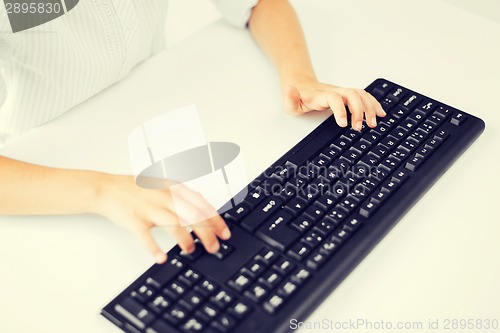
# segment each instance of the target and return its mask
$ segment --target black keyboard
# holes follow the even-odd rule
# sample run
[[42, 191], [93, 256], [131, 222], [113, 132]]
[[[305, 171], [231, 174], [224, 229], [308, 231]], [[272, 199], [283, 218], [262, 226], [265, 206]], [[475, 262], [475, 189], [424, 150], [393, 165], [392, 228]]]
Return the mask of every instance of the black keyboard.
[[193, 253], [185, 255], [177, 245], [169, 251], [167, 263], [151, 267], [104, 308], [102, 314], [125, 332], [289, 332], [291, 318], [303, 321], [355, 267], [398, 221], [406, 212], [484, 130], [484, 122], [480, 119], [384, 79], [378, 79], [365, 89], [378, 99], [387, 113], [374, 130], [364, 125], [360, 132], [337, 126], [331, 116], [248, 185], [247, 198], [222, 215], [232, 230], [232, 237], [227, 241], [222, 241], [220, 251], [214, 255], [206, 253], [199, 240]]

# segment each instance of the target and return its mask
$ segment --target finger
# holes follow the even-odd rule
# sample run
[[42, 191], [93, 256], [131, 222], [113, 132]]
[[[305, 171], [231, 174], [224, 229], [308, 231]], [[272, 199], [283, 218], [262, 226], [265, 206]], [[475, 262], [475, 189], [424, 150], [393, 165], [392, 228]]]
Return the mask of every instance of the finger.
[[296, 87], [289, 85], [286, 89], [285, 95], [285, 99], [284, 104], [285, 112], [290, 113], [295, 115], [303, 113], [303, 111], [301, 107], [301, 98], [299, 90]]
[[376, 118], [376, 106], [373, 100], [369, 94], [363, 91], [360, 91], [360, 94], [362, 102], [364, 106], [365, 112], [365, 118], [367, 123], [369, 127], [373, 128], [376, 127], [377, 123]]
[[371, 99], [375, 105], [375, 111], [379, 117], [385, 117], [387, 114], [382, 107], [382, 105], [380, 105], [380, 103], [372, 94], [368, 93], [369, 96], [370, 94]]
[[218, 251], [220, 246], [217, 238], [209, 222], [207, 221], [203, 221], [193, 225], [193, 229], [196, 234], [204, 246], [208, 253], [214, 253]]
[[195, 247], [194, 240], [190, 232], [189, 232], [183, 227], [179, 225], [177, 226], [168, 230], [175, 238], [176, 238], [179, 245], [180, 246], [182, 251], [187, 253], [191, 253], [194, 251]]
[[359, 132], [362, 128], [362, 123], [364, 111], [360, 96], [357, 92], [349, 88], [344, 94], [344, 104], [348, 105], [349, 109], [351, 113], [351, 123], [353, 128]]
[[328, 98], [328, 104], [333, 113], [335, 119], [337, 123], [340, 127], [346, 127], [347, 125], [347, 112], [341, 96], [339, 94], [335, 93], [329, 93]]
[[139, 237], [143, 242], [146, 246], [150, 252], [155, 258], [157, 263], [160, 264], [164, 263], [166, 261], [167, 257], [166, 253], [161, 249], [152, 235], [149, 228], [146, 226], [137, 229], [137, 233]]
[[[180, 188], [179, 194], [191, 207], [191, 213], [197, 214], [196, 221], [192, 221], [194, 222], [207, 221], [208, 224], [217, 235], [218, 237], [226, 240], [230, 238], [231, 234], [229, 229], [224, 220], [220, 216], [212, 205], [199, 193], [191, 190], [185, 186], [181, 186]], [[195, 210], [193, 213], [193, 208]]]
[[178, 216], [172, 212], [164, 209], [151, 213], [147, 218], [152, 221], [154, 225], [158, 226], [172, 234], [176, 239], [183, 252], [191, 253], [194, 249], [193, 239], [191, 235], [187, 230], [180, 226], [180, 224]]

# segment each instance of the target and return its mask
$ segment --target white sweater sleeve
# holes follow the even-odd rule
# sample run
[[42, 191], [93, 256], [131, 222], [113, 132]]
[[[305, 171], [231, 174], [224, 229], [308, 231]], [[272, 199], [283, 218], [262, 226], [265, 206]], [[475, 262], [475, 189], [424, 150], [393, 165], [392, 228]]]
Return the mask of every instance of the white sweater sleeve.
[[212, 0], [215, 4], [222, 15], [227, 21], [233, 25], [241, 28], [245, 28], [251, 15], [252, 9], [254, 7], [258, 4], [259, 0]]

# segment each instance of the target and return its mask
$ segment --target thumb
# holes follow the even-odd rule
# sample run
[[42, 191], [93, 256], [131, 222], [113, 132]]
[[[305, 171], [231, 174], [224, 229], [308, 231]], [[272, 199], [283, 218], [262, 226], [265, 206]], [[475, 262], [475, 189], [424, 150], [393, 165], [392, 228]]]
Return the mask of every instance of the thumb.
[[165, 262], [167, 258], [166, 254], [161, 249], [158, 245], [153, 236], [148, 228], [142, 227], [144, 228], [140, 228], [137, 231], [139, 237], [143, 242], [146, 246], [150, 252], [155, 258], [157, 263], [161, 264]]

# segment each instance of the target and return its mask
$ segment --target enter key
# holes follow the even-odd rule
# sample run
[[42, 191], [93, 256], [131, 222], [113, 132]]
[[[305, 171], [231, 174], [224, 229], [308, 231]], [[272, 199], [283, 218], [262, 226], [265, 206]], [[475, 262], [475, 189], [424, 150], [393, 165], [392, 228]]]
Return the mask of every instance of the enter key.
[[288, 212], [282, 211], [276, 214], [262, 225], [257, 231], [256, 235], [268, 244], [279, 249], [283, 251], [296, 241], [300, 234], [289, 226], [289, 223], [293, 217]]

